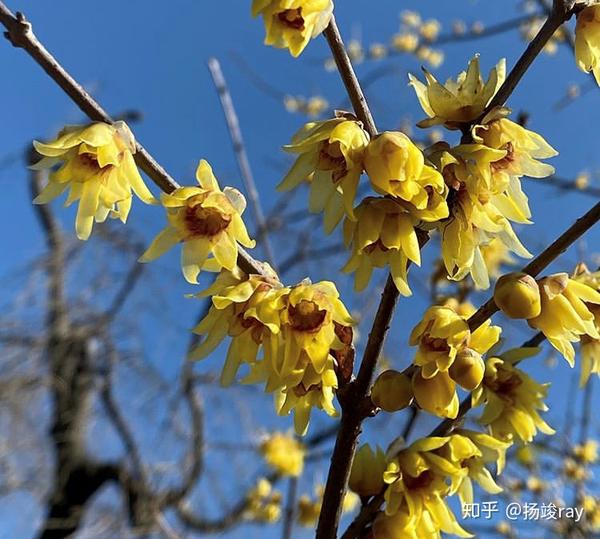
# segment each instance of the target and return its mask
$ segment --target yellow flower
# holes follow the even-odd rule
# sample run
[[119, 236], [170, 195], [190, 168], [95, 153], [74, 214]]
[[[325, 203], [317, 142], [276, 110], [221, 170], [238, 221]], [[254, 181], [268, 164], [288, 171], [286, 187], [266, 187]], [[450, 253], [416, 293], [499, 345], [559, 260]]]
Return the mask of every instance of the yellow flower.
[[469, 328], [465, 320], [449, 307], [433, 306], [428, 309], [421, 320], [412, 331], [409, 340], [411, 346], [418, 346], [414, 361], [415, 365], [422, 367], [421, 376], [426, 379], [434, 377], [438, 372], [446, 372], [454, 360], [459, 349], [467, 344], [470, 336]]
[[439, 21], [435, 19], [431, 19], [423, 22], [419, 29], [420, 34], [428, 41], [434, 41], [438, 36], [441, 29], [441, 25]]
[[409, 405], [413, 398], [411, 384], [411, 380], [406, 374], [393, 370], [387, 370], [380, 374], [373, 386], [371, 393], [371, 399], [376, 406], [388, 412], [395, 412], [404, 409]]
[[431, 378], [424, 378], [421, 374], [421, 369], [418, 369], [413, 376], [412, 381], [413, 394], [416, 401], [420, 408], [436, 416], [453, 419], [457, 417], [459, 406], [459, 399], [456, 390], [456, 384], [446, 371], [440, 371]]
[[496, 283], [493, 297], [498, 308], [502, 310], [507, 317], [515, 319], [529, 319], [539, 316], [541, 312], [541, 300], [539, 287], [534, 278], [527, 274], [522, 272], [512, 272], [501, 277]]
[[[501, 331], [500, 327], [492, 326], [489, 320], [471, 334], [467, 322], [468, 317], [476, 310], [471, 304], [449, 301], [446, 305], [429, 307], [420, 323], [414, 328], [410, 335], [409, 344], [413, 346], [419, 345], [414, 360], [414, 364], [422, 368], [421, 375], [424, 379], [432, 378], [440, 372], [447, 372], [454, 363], [459, 353], [474, 354], [480, 355], [488, 351], [499, 339]], [[459, 369], [459, 375], [464, 373]]]
[[547, 395], [548, 384], [539, 384], [531, 378], [524, 372], [513, 365], [515, 361], [531, 355], [531, 351], [523, 349], [517, 349], [498, 357], [489, 358], [486, 363], [486, 371], [482, 385], [473, 392], [472, 401], [473, 407], [485, 404], [483, 413], [479, 420], [481, 424], [489, 426], [492, 436], [500, 440], [511, 441], [516, 437], [527, 443], [532, 441], [538, 430], [549, 435], [554, 434], [554, 430], [541, 418], [538, 411], [544, 411], [548, 409], [543, 400]]
[[393, 36], [391, 46], [396, 50], [400, 52], [414, 52], [417, 48], [419, 44], [419, 37], [415, 34], [411, 32], [403, 32], [397, 34]]
[[333, 12], [333, 0], [253, 0], [252, 7], [252, 17], [262, 15], [266, 30], [265, 45], [270, 45], [279, 48], [288, 48], [293, 57], [299, 56], [311, 39], [319, 35], [328, 25]]
[[417, 235], [414, 227], [417, 221], [402, 205], [389, 198], [366, 197], [355, 210], [356, 222], [347, 218], [344, 223], [344, 240], [347, 247], [351, 248], [351, 256], [342, 270], [347, 273], [355, 272], [355, 290], [360, 291], [365, 289], [369, 283], [373, 269], [389, 266], [391, 274], [400, 293], [406, 296], [411, 294], [407, 281], [407, 271], [408, 259], [420, 266], [420, 249]]
[[527, 468], [531, 468], [535, 465], [537, 460], [535, 451], [534, 446], [530, 445], [522, 445], [516, 449], [515, 453], [515, 457], [518, 463], [522, 466]]
[[[554, 174], [555, 170], [551, 165], [539, 161], [559, 155], [557, 151], [540, 135], [506, 118], [501, 117], [486, 124], [475, 128], [473, 137], [479, 142], [492, 149], [506, 151], [505, 157], [490, 164], [496, 191], [500, 192], [506, 189], [513, 200], [518, 210], [527, 218], [531, 216], [527, 203], [527, 198], [522, 191], [518, 177], [525, 176], [536, 178], [543, 178]], [[515, 221], [520, 221], [509, 214], [505, 217]]]
[[572, 343], [579, 341], [582, 335], [586, 335], [594, 339], [600, 339], [600, 334], [595, 324], [595, 317], [586, 304], [600, 304], [600, 293], [584, 283], [569, 278], [566, 273], [560, 273], [538, 280], [541, 294], [541, 314], [535, 318], [528, 320], [530, 326], [543, 332], [548, 340], [567, 360], [572, 368], [574, 364], [575, 353]]
[[373, 496], [378, 494], [382, 490], [384, 485], [383, 476], [387, 466], [386, 457], [382, 449], [377, 446], [374, 452], [368, 444], [364, 444], [356, 453], [352, 466], [349, 481], [349, 488], [354, 492], [362, 496]]
[[583, 463], [589, 464], [593, 464], [597, 462], [599, 457], [598, 453], [599, 445], [597, 441], [590, 439], [581, 444], [574, 446], [573, 451], [574, 456], [578, 459]]
[[324, 212], [324, 223], [326, 232], [330, 233], [339, 222], [345, 212], [350, 218], [354, 218], [353, 207], [359, 180], [363, 169], [362, 162], [363, 154], [370, 138], [359, 121], [342, 117], [329, 120], [307, 123], [293, 138], [291, 144], [283, 148], [287, 151], [299, 155], [289, 172], [277, 188], [284, 191], [295, 188], [311, 175], [309, 206], [310, 211], [315, 213]]
[[421, 17], [418, 12], [410, 10], [403, 10], [400, 15], [401, 22], [405, 25], [411, 27], [419, 27], [422, 23]]
[[286, 290], [281, 297], [283, 308], [277, 307], [279, 333], [271, 333], [270, 338], [264, 342], [264, 358], [251, 365], [251, 372], [244, 382], [249, 383], [266, 382], [266, 391], [275, 393], [275, 408], [280, 415], [286, 415], [293, 410], [296, 432], [301, 435], [306, 433], [312, 407], [316, 406], [332, 416], [337, 415], [333, 402], [334, 392], [338, 385], [334, 352], [346, 347], [339, 336], [344, 329], [352, 326], [354, 322], [339, 297], [339, 293], [333, 283], [324, 281], [314, 284], [307, 280]]
[[596, 81], [600, 86], [600, 5], [596, 4], [592, 4], [578, 13], [575, 34], [575, 54], [578, 67], [586, 73], [593, 72]]
[[502, 272], [502, 267], [506, 265], [513, 265], [516, 263], [515, 259], [511, 256], [509, 251], [505, 244], [500, 239], [496, 238], [489, 243], [480, 247], [480, 251], [488, 274], [490, 278], [496, 278], [500, 276]]
[[522, 207], [523, 196], [518, 178], [513, 183], [505, 184], [497, 182], [493, 170], [493, 165], [505, 157], [508, 151], [489, 148], [481, 144], [464, 144], [451, 149], [447, 144], [437, 144], [429, 151], [429, 156], [442, 172], [450, 191], [448, 196], [452, 210], [450, 217], [439, 225], [441, 235], [443, 260], [450, 279], [461, 280], [470, 273], [477, 288], [484, 289], [489, 287], [489, 274], [480, 248], [497, 238], [511, 251], [523, 257], [531, 257], [516, 235], [508, 219], [519, 222], [527, 223], [529, 210]]
[[304, 465], [305, 447], [292, 435], [281, 433], [274, 433], [261, 443], [260, 450], [268, 465], [280, 475], [297, 477], [301, 475]]
[[306, 527], [312, 527], [316, 525], [320, 514], [322, 504], [321, 500], [312, 500], [308, 495], [304, 494], [298, 499], [298, 513], [297, 520], [300, 525]]
[[36, 151], [44, 157], [31, 168], [38, 169], [50, 168], [58, 163], [63, 163], [61, 167], [49, 175], [49, 182], [33, 202], [37, 204], [46, 204], [70, 188], [65, 206], [69, 206], [75, 201], [79, 200], [76, 222], [77, 237], [82, 240], [87, 240], [91, 233], [94, 221], [103, 223], [108, 216], [126, 222], [132, 204], [132, 190], [142, 201], [153, 205], [156, 201], [144, 183], [134, 162], [133, 155], [136, 151], [136, 144], [133, 135], [126, 124], [121, 121], [114, 124], [96, 123], [85, 126], [66, 126], [59, 134], [57, 139], [47, 143], [33, 142]]
[[345, 326], [350, 326], [355, 323], [340, 298], [334, 283], [326, 281], [313, 284], [307, 280], [291, 288], [287, 298], [287, 308], [281, 311], [281, 335], [286, 347], [280, 347], [278, 359], [281, 377], [287, 376], [301, 362], [303, 354], [309, 360], [317, 373], [321, 373], [325, 368], [330, 355], [330, 350], [343, 347], [336, 334], [336, 325]]
[[[161, 203], [165, 208], [169, 224], [153, 241], [150, 246], [140, 259], [143, 263], [158, 258], [179, 242], [183, 242], [181, 264], [184, 276], [189, 283], [197, 283], [197, 276], [208, 259], [213, 270], [222, 268], [233, 270], [237, 262], [238, 242], [247, 247], [254, 247], [255, 242], [249, 238], [246, 228], [241, 216], [247, 205], [242, 193], [228, 186], [222, 192], [210, 166], [205, 160], [201, 160], [196, 172], [199, 187], [181, 187], [169, 194], [161, 194]], [[214, 260], [208, 258], [212, 253]]]
[[384, 132], [372, 140], [367, 147], [364, 159], [365, 169], [376, 192], [382, 195], [389, 195], [410, 203], [416, 210], [420, 210], [419, 218], [428, 221], [435, 221], [448, 217], [448, 210], [445, 200], [446, 190], [443, 177], [432, 167], [426, 164], [423, 154], [419, 148], [402, 132]]
[[476, 55], [469, 63], [467, 72], [461, 72], [456, 81], [449, 79], [445, 85], [440, 84], [431, 73], [424, 69], [427, 84], [421, 83], [414, 75], [409, 75], [410, 83], [413, 87], [423, 109], [429, 118], [418, 123], [418, 127], [429, 127], [433, 125], [443, 124], [450, 129], [459, 129], [461, 124], [467, 124], [479, 118], [505, 79], [506, 67], [504, 58], [492, 69], [486, 83], [482, 79], [479, 66], [479, 59]]
[[279, 311], [284, 308], [283, 295], [287, 292], [277, 280], [267, 277], [254, 275], [247, 277], [236, 267], [233, 272], [224, 271], [218, 276], [213, 285], [196, 297], [212, 297], [212, 304], [207, 315], [193, 330], [196, 334], [205, 335], [204, 340], [189, 353], [190, 359], [202, 359], [211, 353], [228, 334], [232, 338], [221, 376], [221, 383], [226, 386], [232, 383], [239, 368], [242, 363], [252, 364], [256, 361], [259, 348], [265, 340], [270, 343], [272, 336], [279, 333], [280, 323]]
[[[580, 352], [581, 354], [581, 363], [580, 386], [583, 387], [587, 382], [592, 374], [600, 375], [600, 339], [591, 338], [584, 334], [581, 338]], [[594, 313], [597, 328], [600, 327], [600, 309], [596, 308], [589, 309]]]
[[271, 483], [266, 478], [260, 478], [254, 488], [250, 490], [247, 496], [244, 514], [245, 518], [252, 521], [266, 523], [273, 523], [278, 521], [281, 515], [281, 509], [282, 497], [280, 492], [272, 489]]
[[318, 117], [326, 111], [329, 106], [329, 102], [321, 96], [313, 96], [308, 99], [305, 106], [305, 113], [310, 117]]
[[[384, 481], [388, 486], [384, 495], [386, 503], [385, 514], [390, 516], [400, 512], [418, 529], [423, 529], [435, 534], [441, 531], [463, 537], [472, 536], [461, 528], [444, 498], [453, 493], [453, 487], [459, 484], [465, 474], [460, 462], [451, 462], [439, 454], [439, 450], [450, 441], [451, 437], [429, 437], [418, 440], [406, 448], [401, 450], [395, 458], [391, 460], [384, 475]], [[388, 522], [387, 528], [392, 529]]]
[[575, 482], [581, 482], [589, 478], [590, 474], [584, 465], [582, 465], [575, 460], [571, 458], [566, 458], [564, 461], [564, 467], [563, 471], [565, 475], [570, 481]]
[[452, 463], [458, 463], [467, 473], [463, 476], [457, 478], [457, 483], [454, 487], [462, 503], [473, 503], [473, 480], [489, 494], [497, 494], [503, 490], [495, 481], [486, 465], [492, 462], [496, 463], [496, 473], [500, 474], [504, 467], [506, 459], [506, 452], [512, 443], [499, 440], [487, 434], [464, 429], [456, 429], [452, 435], [450, 441], [436, 452]]
[[[587, 382], [591, 374], [600, 374], [600, 339], [593, 338], [587, 335], [582, 335], [580, 347], [581, 363], [580, 385], [583, 387]], [[576, 281], [588, 286], [600, 292], [600, 272], [590, 272], [584, 264], [579, 264], [576, 269], [572, 278]], [[594, 325], [600, 333], [600, 306], [593, 303], [586, 302], [587, 307], [594, 317]]]

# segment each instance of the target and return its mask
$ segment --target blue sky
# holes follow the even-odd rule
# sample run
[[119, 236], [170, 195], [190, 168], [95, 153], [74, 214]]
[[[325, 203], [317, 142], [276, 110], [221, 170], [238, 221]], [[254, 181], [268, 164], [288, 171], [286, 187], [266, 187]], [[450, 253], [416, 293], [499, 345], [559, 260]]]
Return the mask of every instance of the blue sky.
[[[247, 0], [207, 1], [106, 0], [92, 4], [69, 0], [10, 0], [9, 8], [23, 11], [32, 22], [39, 38], [75, 77], [87, 86], [111, 114], [132, 108], [143, 112], [143, 121], [133, 126], [137, 138], [180, 183], [191, 182], [198, 159], [208, 158], [222, 184], [242, 188], [219, 103], [205, 63], [212, 55], [220, 59], [236, 106], [263, 204], [268, 212], [279, 197], [274, 190], [288, 164], [280, 148], [306, 119], [286, 111], [282, 104], [256, 86], [239, 64], [239, 60], [273, 87], [291, 95], [323, 94], [333, 105], [346, 99], [337, 74], [324, 72], [321, 62], [328, 56], [324, 39], [313, 41], [298, 61], [283, 51], [264, 47], [262, 22], [251, 19]], [[3, 42], [0, 47], [0, 62], [4, 74], [0, 88], [3, 116], [0, 125], [0, 220], [0, 276], [10, 274], [40, 253], [44, 245], [28, 201], [27, 176], [20, 160], [13, 160], [33, 138], [50, 137], [65, 124], [82, 122], [82, 114], [27, 55]], [[584, 169], [596, 173], [600, 168], [596, 129], [600, 122], [599, 93], [589, 93], [564, 110], [554, 111], [554, 105], [564, 94], [568, 84], [588, 81], [576, 68], [569, 50], [562, 48], [556, 56], [540, 56], [509, 102], [513, 109], [530, 113], [530, 127], [542, 134], [561, 154], [552, 161], [561, 177], [573, 178]], [[400, 9], [417, 8], [425, 18], [436, 16], [448, 32], [455, 18], [492, 24], [518, 16], [517, 2], [411, 0], [400, 3], [394, 0], [338, 0], [336, 14], [344, 38], [361, 37], [365, 43], [384, 42], [398, 29]], [[140, 314], [148, 358], [167, 378], [177, 376], [173, 357], [180, 361], [197, 308], [181, 296], [190, 290], [177, 273], [177, 253], [171, 253], [150, 269], [150, 286], [167, 286], [168, 292], [164, 316], [179, 335], [156, 337], [157, 320]], [[581, 194], [567, 194], [526, 179], [535, 223], [521, 232], [525, 243], [534, 254], [595, 203], [592, 198]], [[397, 70], [372, 86], [367, 92], [379, 129], [395, 129], [405, 117], [415, 122], [423, 117], [407, 80], [407, 71], [418, 73], [419, 61], [403, 55], [386, 61]], [[525, 46], [514, 31], [491, 38], [443, 46], [447, 61], [437, 71], [441, 79], [458, 74], [476, 51], [486, 72], [504, 55], [510, 68]], [[404, 367], [410, 359], [405, 336], [426, 304], [418, 293], [413, 300], [401, 301], [387, 350], [402, 350], [394, 363]], [[552, 381], [550, 421], [563, 418], [561, 396], [565, 393], [570, 375], [564, 362], [551, 372], [539, 361], [531, 369], [540, 380]], [[135, 202], [129, 225], [147, 242], [164, 226], [158, 211]], [[0, 538], [27, 537], [39, 515], [33, 505], [30, 521], [17, 523], [0, 509]], [[342, 259], [335, 257], [309, 267], [312, 279], [338, 279]], [[592, 261], [600, 238], [600, 228], [589, 233], [579, 249]], [[352, 298], [347, 279], [339, 281], [350, 305], [357, 309], [365, 304], [365, 297]], [[265, 531], [251, 527], [228, 537], [271, 537]], [[360, 77], [368, 77], [380, 64], [366, 62], [356, 68]], [[555, 269], [569, 272], [576, 257], [572, 251]], [[429, 253], [414, 278], [427, 279], [427, 263], [435, 253]], [[276, 240], [278, 257], [290, 251], [284, 237]], [[71, 230], [73, 214], [67, 210], [60, 214], [66, 229]], [[286, 429], [290, 424], [288, 418], [264, 423]], [[219, 370], [217, 357], [198, 369]], [[235, 441], [237, 428], [233, 423], [223, 436]], [[521, 328], [513, 332], [516, 344], [528, 333]], [[214, 398], [226, 403], [228, 396], [215, 389]], [[298, 280], [305, 276], [302, 268], [288, 277]], [[301, 208], [305, 198], [298, 195], [292, 207]], [[324, 477], [324, 467], [315, 468], [313, 476]], [[9, 299], [5, 288], [1, 300]], [[319, 239], [326, 245], [333, 240]]]

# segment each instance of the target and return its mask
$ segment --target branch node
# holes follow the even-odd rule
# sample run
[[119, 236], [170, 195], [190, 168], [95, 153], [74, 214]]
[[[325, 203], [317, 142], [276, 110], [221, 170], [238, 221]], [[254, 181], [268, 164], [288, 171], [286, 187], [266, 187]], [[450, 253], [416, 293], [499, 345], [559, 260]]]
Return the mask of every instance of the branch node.
[[21, 48], [25, 48], [30, 36], [32, 33], [32, 26], [25, 16], [22, 12], [17, 12], [14, 20], [6, 32], [4, 32], [4, 36], [14, 47]]

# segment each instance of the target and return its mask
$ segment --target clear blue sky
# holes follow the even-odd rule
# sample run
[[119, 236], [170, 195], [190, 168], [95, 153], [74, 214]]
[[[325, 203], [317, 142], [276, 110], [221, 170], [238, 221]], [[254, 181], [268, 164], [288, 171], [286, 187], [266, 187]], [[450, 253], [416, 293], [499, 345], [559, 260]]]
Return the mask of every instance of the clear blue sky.
[[[111, 114], [130, 108], [142, 111], [145, 119], [133, 127], [137, 137], [168, 171], [182, 183], [191, 182], [198, 159], [208, 158], [222, 183], [242, 188], [222, 114], [206, 65], [208, 57], [219, 57], [235, 102], [263, 204], [268, 211], [277, 199], [274, 188], [284, 173], [286, 161], [279, 148], [306, 119], [286, 112], [282, 104], [260, 90], [232, 58], [234, 54], [272, 86], [288, 94], [323, 94], [333, 105], [344, 101], [343, 89], [335, 73], [326, 73], [320, 65], [328, 53], [323, 39], [313, 41], [299, 60], [292, 59], [286, 52], [262, 46], [263, 23], [250, 17], [249, 1], [231, 0], [217, 2], [182, 0], [105, 0], [94, 4], [72, 0], [9, 0], [9, 8], [27, 13], [39, 38], [77, 79], [87, 85]], [[11, 161], [10, 157], [21, 152], [31, 139], [51, 136], [65, 124], [82, 122], [82, 114], [25, 53], [0, 42], [2, 120], [0, 124], [0, 216], [0, 277], [23, 266], [44, 248], [28, 199], [27, 176], [20, 161]], [[595, 90], [561, 112], [553, 109], [570, 82], [585, 83], [588, 79], [578, 71], [568, 50], [561, 48], [556, 57], [541, 55], [509, 102], [515, 112], [526, 110], [531, 116], [530, 127], [541, 133], [561, 154], [552, 161], [561, 177], [574, 178], [581, 170], [600, 171], [597, 128], [600, 123], [599, 93]], [[361, 36], [365, 43], [387, 40], [398, 29], [400, 8], [418, 9], [426, 17], [436, 16], [448, 32], [455, 18], [492, 24], [518, 16], [517, 2], [411, 0], [400, 3], [394, 0], [338, 0], [336, 14], [344, 37]], [[181, 296], [188, 291], [177, 274], [177, 253], [164, 258], [151, 270], [154, 284], [164, 277], [170, 287], [166, 317], [180, 333], [179, 339], [156, 339], [156, 321], [145, 321], [150, 359], [167, 377], [174, 376], [173, 361], [179, 362], [197, 309]], [[535, 223], [521, 233], [526, 244], [534, 254], [595, 202], [588, 196], [564, 193], [526, 181]], [[370, 87], [368, 94], [379, 129], [394, 129], [405, 116], [419, 121], [423, 115], [407, 82], [407, 70], [416, 73], [420, 64], [412, 57], [398, 57], [388, 61], [399, 70]], [[525, 46], [515, 30], [492, 38], [444, 46], [446, 61], [438, 71], [441, 79], [456, 75], [477, 51], [486, 72], [504, 55], [510, 68]], [[40, 514], [30, 499], [14, 498], [0, 512], [0, 539], [28, 538]], [[563, 362], [551, 372], [539, 360], [532, 369], [539, 380], [552, 381], [549, 422], [560, 428], [570, 372]], [[416, 301], [401, 301], [388, 348], [405, 350], [405, 336], [426, 304], [418, 295]], [[134, 203], [130, 224], [148, 242], [163, 225], [161, 212]], [[341, 258], [310, 266], [312, 280], [338, 278]], [[589, 233], [581, 248], [591, 260], [600, 239], [600, 228]], [[278, 537], [257, 527], [231, 533], [227, 537]], [[366, 77], [380, 65], [368, 61], [358, 67], [359, 76]], [[312, 469], [303, 487], [307, 491], [314, 477], [325, 477], [325, 467]], [[236, 439], [237, 426], [233, 424], [214, 439]], [[556, 270], [569, 271], [576, 254], [570, 253]], [[405, 351], [393, 359], [397, 366], [406, 366], [411, 356]], [[62, 212], [65, 228], [72, 229], [72, 213]], [[28, 519], [9, 517], [17, 505]], [[218, 358], [212, 358], [211, 364], [198, 369], [217, 371]], [[285, 241], [278, 241], [278, 256], [289, 251]], [[288, 419], [276, 421], [277, 428], [288, 428]], [[516, 330], [514, 345], [526, 333]], [[0, 287], [3, 304], [10, 294]], [[364, 297], [356, 299], [355, 307], [365, 304]], [[290, 279], [305, 277], [300, 269]], [[417, 273], [426, 278], [426, 266]], [[215, 397], [227, 402], [226, 394]], [[298, 197], [296, 207], [305, 199]]]

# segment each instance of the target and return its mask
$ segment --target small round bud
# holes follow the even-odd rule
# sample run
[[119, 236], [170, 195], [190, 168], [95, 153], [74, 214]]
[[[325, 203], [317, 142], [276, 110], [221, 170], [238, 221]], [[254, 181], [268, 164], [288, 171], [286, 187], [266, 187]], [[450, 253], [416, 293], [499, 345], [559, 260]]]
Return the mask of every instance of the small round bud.
[[534, 278], [527, 274], [519, 272], [515, 272], [504, 275], [497, 281], [494, 292], [494, 300], [496, 304], [503, 312], [507, 317], [515, 319], [529, 319], [537, 317], [541, 312], [541, 306], [540, 291], [537, 283]]
[[349, 480], [349, 487], [352, 491], [361, 496], [373, 496], [379, 493], [384, 486], [383, 476], [387, 465], [385, 453], [378, 447], [374, 451], [368, 444], [364, 444], [357, 452], [354, 459]]
[[409, 405], [412, 400], [413, 396], [411, 381], [409, 377], [395, 370], [387, 370], [378, 377], [373, 387], [371, 397], [374, 404], [386, 412], [395, 412], [405, 408]]
[[480, 354], [474, 350], [469, 348], [463, 348], [458, 353], [454, 361], [449, 369], [449, 375], [455, 382], [468, 391], [472, 391], [481, 384], [485, 370], [485, 364]]
[[416, 402], [422, 409], [430, 413], [439, 417], [456, 418], [459, 406], [459, 400], [456, 391], [456, 383], [452, 380], [447, 372], [443, 371], [438, 372], [434, 377], [429, 379], [423, 378], [419, 368], [412, 378], [412, 386]]

